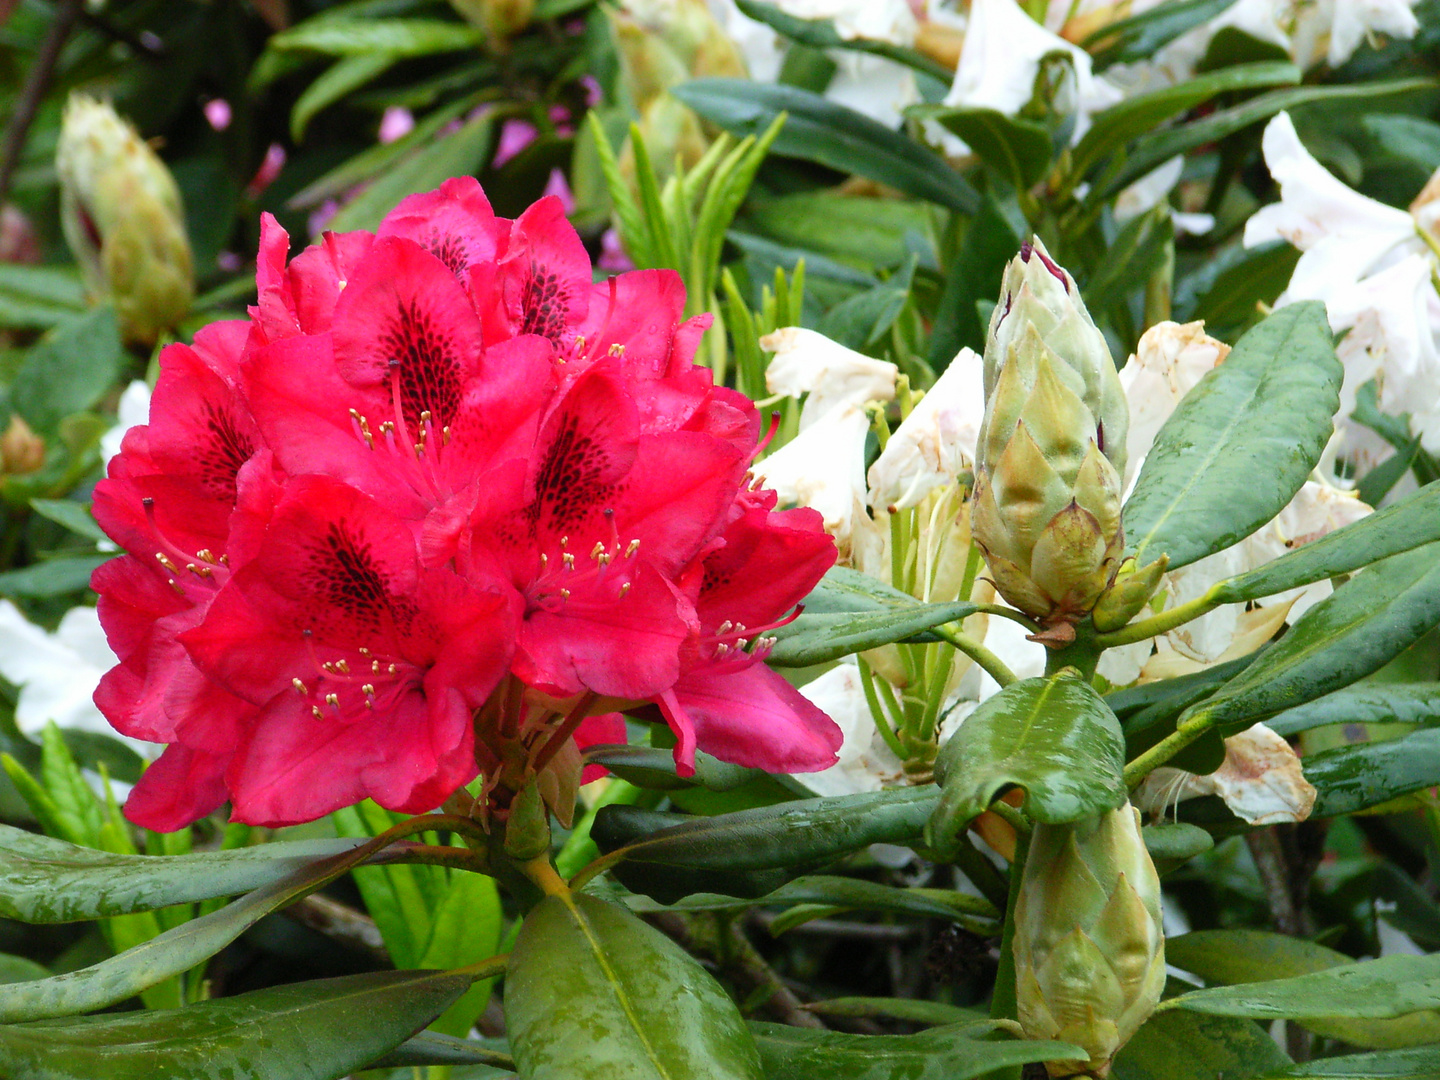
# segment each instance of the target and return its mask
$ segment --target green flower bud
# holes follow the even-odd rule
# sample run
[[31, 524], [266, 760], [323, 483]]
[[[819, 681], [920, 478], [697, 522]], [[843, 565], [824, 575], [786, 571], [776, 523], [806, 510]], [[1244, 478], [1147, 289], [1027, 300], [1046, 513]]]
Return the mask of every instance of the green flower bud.
[[61, 210], [64, 235], [79, 264], [88, 290], [95, 299], [113, 301], [126, 339], [144, 345], [152, 345], [161, 332], [175, 326], [189, 310], [194, 290], [192, 261], [179, 194], [170, 172], [130, 124], [117, 115], [110, 105], [80, 94], [72, 94], [65, 110], [56, 161], [61, 187]]
[[637, 109], [642, 111], [653, 100], [673, 86], [692, 79], [711, 76], [745, 77], [747, 73], [743, 58], [734, 42], [725, 34], [704, 0], [623, 0], [615, 9], [606, 8], [620, 56], [622, 79]]
[[534, 0], [450, 0], [452, 8], [471, 25], [486, 31], [492, 44], [498, 47], [504, 47], [508, 40], [528, 27], [533, 17]]
[[1100, 598], [1092, 612], [1092, 620], [1096, 629], [1102, 633], [1119, 629], [1127, 624], [1149, 601], [1158, 587], [1168, 564], [1168, 555], [1164, 555], [1142, 568], [1131, 558], [1122, 563], [1113, 584]]
[[1051, 1076], [1089, 1075], [1107, 1077], [1113, 1057], [1157, 1006], [1165, 980], [1160, 881], [1141, 835], [1139, 813], [1129, 805], [1076, 823], [1034, 826], [1015, 911], [1014, 946], [1019, 1021], [1027, 1038], [1060, 1040], [1082, 1047], [1090, 1054], [1088, 1060], [1046, 1063]]

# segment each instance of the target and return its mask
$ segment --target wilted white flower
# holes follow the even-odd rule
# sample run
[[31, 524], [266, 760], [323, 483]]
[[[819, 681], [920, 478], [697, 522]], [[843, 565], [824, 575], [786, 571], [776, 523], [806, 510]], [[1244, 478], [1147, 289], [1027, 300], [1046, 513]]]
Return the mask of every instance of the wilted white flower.
[[984, 412], [983, 359], [970, 348], [963, 348], [888, 440], [868, 474], [870, 505], [877, 509], [902, 510], [916, 505], [935, 489], [953, 482], [960, 473], [973, 467], [976, 443]]
[[1094, 74], [1089, 54], [1035, 22], [1014, 0], [973, 0], [964, 44], [952, 87], [943, 102], [948, 105], [993, 109], [1011, 116], [1019, 112], [1032, 98], [1042, 61], [1048, 56], [1062, 53], [1072, 61], [1075, 79], [1075, 140], [1089, 127], [1089, 115], [1121, 101], [1121, 92], [1104, 78]]
[[1219, 795], [1234, 814], [1254, 826], [1307, 820], [1318, 792], [1304, 777], [1300, 759], [1286, 740], [1261, 723], [1225, 740], [1226, 758], [1217, 772], [1201, 776], [1168, 767], [1156, 768], [1131, 795], [1133, 804], [1143, 811], [1159, 813], [1181, 801], [1204, 795]]
[[[1285, 509], [1264, 527], [1242, 541], [1245, 569], [1256, 568], [1330, 532], [1359, 520], [1373, 512], [1372, 508], [1360, 500], [1355, 492], [1308, 480]], [[1262, 606], [1293, 601], [1289, 616], [1292, 621], [1333, 591], [1329, 581], [1323, 580], [1311, 585], [1262, 598], [1256, 602]]]
[[853, 405], [843, 405], [824, 414], [795, 438], [754, 466], [754, 473], [779, 494], [784, 504], [811, 506], [822, 514], [825, 530], [832, 534], [843, 549], [847, 547], [855, 508], [865, 502], [864, 461], [866, 436], [871, 422], [867, 414]]
[[850, 349], [815, 331], [798, 327], [785, 327], [761, 338], [760, 346], [774, 354], [766, 370], [766, 381], [768, 392], [797, 398], [807, 394], [798, 425], [803, 431], [829, 412], [841, 406], [860, 407], [871, 401], [893, 401], [898, 370], [895, 364], [875, 359]]

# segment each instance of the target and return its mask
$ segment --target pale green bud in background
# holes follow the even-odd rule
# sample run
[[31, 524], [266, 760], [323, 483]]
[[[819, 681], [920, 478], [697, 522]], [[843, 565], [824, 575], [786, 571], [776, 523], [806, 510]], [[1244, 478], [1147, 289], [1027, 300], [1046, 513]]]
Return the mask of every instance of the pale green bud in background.
[[1073, 637], [1073, 624], [1088, 614], [1113, 579], [1125, 547], [1120, 517], [1128, 409], [1106, 342], [1087, 313], [1071, 278], [1038, 246], [1026, 246], [1006, 270], [1001, 300], [992, 319], [984, 357], [985, 414], [977, 447], [973, 531], [998, 589], [1008, 602], [1043, 622], [1047, 640], [1062, 642]]
[[535, 0], [450, 0], [452, 8], [471, 25], [486, 31], [493, 47], [503, 48], [510, 38], [527, 28], [532, 20]]
[[1016, 905], [1014, 943], [1019, 1021], [1027, 1038], [1060, 1040], [1082, 1047], [1090, 1054], [1087, 1060], [1046, 1063], [1051, 1076], [1089, 1075], [1107, 1077], [1112, 1060], [1158, 1004], [1166, 978], [1159, 878], [1141, 835], [1139, 813], [1128, 803], [1117, 810], [1066, 825], [1035, 824]]
[[162, 332], [174, 327], [188, 312], [194, 293], [193, 266], [179, 193], [171, 174], [152, 149], [110, 105], [81, 94], [72, 94], [65, 110], [56, 161], [60, 182], [63, 233], [81, 268], [87, 289], [95, 299], [113, 302], [126, 340], [150, 346]]

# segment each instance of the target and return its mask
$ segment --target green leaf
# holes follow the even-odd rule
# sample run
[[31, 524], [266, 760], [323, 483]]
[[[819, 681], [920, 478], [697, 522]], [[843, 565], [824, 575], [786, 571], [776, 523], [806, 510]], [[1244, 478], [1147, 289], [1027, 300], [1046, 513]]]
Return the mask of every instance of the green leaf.
[[1050, 133], [1039, 123], [986, 108], [968, 108], [944, 105], [922, 105], [910, 107], [906, 114], [918, 119], [932, 119], [962, 139], [981, 160], [1001, 175], [1013, 187], [1022, 191], [1029, 189], [1046, 175], [1054, 153], [1054, 145]]
[[[485, 960], [499, 952], [503, 923], [499, 894], [494, 880], [487, 876], [454, 869], [450, 874], [448, 887], [435, 910], [430, 938], [418, 966], [422, 968], [455, 968]], [[470, 1031], [489, 999], [494, 979], [478, 980], [431, 1025], [439, 1033], [462, 1037]]]
[[[285, 877], [250, 893], [218, 911], [173, 928], [117, 956], [89, 967], [45, 979], [0, 987], [0, 1023], [73, 1015], [96, 1010], [118, 1003], [208, 959], [266, 915], [314, 891], [374, 854], [382, 846], [373, 842], [344, 853], [302, 864]], [[154, 860], [177, 863], [183, 856]]]
[[879, 1017], [898, 1019], [930, 1026], [966, 1023], [986, 1020], [986, 1015], [976, 1010], [927, 1000], [869, 997], [845, 997], [807, 1003], [806, 1010], [818, 1015], [850, 1018]]
[[797, 88], [733, 79], [706, 78], [672, 88], [672, 93], [704, 118], [735, 134], [762, 134], [782, 111], [789, 117], [772, 148], [775, 154], [804, 159], [892, 186], [902, 192], [966, 214], [974, 212], [980, 203], [977, 193], [939, 155], [920, 144], [852, 110]]
[[476, 1041], [448, 1036], [429, 1031], [422, 1031], [370, 1066], [375, 1069], [392, 1068], [410, 1069], [431, 1065], [477, 1065], [486, 1066], [513, 1075], [515, 1065], [510, 1055], [492, 1049]]
[[107, 536], [95, 520], [88, 504], [69, 499], [45, 499], [35, 498], [30, 500], [31, 507], [40, 515], [61, 525], [81, 537], [98, 542], [108, 540]]
[[1328, 1058], [1292, 1066], [1265, 1074], [1260, 1080], [1401, 1080], [1433, 1080], [1440, 1072], [1440, 1046], [1433, 1045]]
[[1323, 304], [1304, 301], [1281, 309], [1243, 336], [1227, 358], [1188, 393], [1157, 436], [1124, 509], [1124, 528], [1132, 550], [1141, 564], [1168, 553], [1172, 570], [1241, 541], [1275, 516], [1290, 502], [1317, 462], [1330, 433], [1343, 371], [1335, 355]]
[[125, 357], [114, 310], [108, 306], [101, 306], [58, 325], [29, 351], [10, 388], [11, 404], [36, 432], [55, 433], [62, 418], [92, 408], [104, 396], [120, 375]]
[[297, 143], [302, 141], [309, 122], [316, 114], [377, 77], [397, 62], [397, 56], [381, 52], [367, 52], [344, 57], [312, 82], [296, 101], [291, 113], [291, 137]]
[[854, 795], [801, 800], [709, 817], [687, 819], [626, 843], [619, 838], [637, 835], [626, 821], [654, 821], [653, 812], [618, 805], [606, 806], [597, 813], [593, 834], [603, 850], [614, 851], [624, 842], [627, 860], [723, 871], [765, 870], [836, 858], [876, 843], [906, 843], [918, 840], [938, 798], [936, 787], [927, 785]]
[[959, 601], [940, 604], [926, 604], [912, 599], [909, 606], [861, 612], [812, 612], [808, 610], [791, 623], [769, 633], [778, 640], [767, 658], [772, 665], [780, 667], [803, 667], [826, 662], [893, 642], [906, 640], [935, 627], [964, 618], [978, 610], [975, 605]]
[[98, 566], [116, 556], [108, 554], [71, 557], [57, 557], [16, 570], [0, 572], [0, 595], [40, 599], [67, 595], [88, 588], [91, 575]]
[[1086, 283], [1082, 291], [1084, 300], [1092, 309], [1107, 309], [1123, 303], [1134, 289], [1143, 289], [1153, 273], [1166, 258], [1174, 239], [1173, 217], [1168, 202], [1163, 202], [1125, 223], [1097, 270]]
[[1440, 784], [1440, 728], [1426, 728], [1390, 740], [1340, 747], [1304, 758], [1304, 776], [1317, 788], [1318, 796], [1313, 816], [1319, 817], [1353, 813], [1414, 791]]
[[273, 36], [268, 40], [268, 47], [282, 51], [307, 50], [337, 56], [387, 55], [393, 58], [415, 57], [440, 53], [475, 49], [485, 44], [485, 31], [462, 23], [414, 19], [321, 19], [309, 20]]
[[1228, 341], [1260, 320], [1257, 304], [1272, 305], [1287, 285], [1300, 256], [1298, 249], [1283, 241], [1273, 241], [1252, 249], [1236, 245], [1212, 255], [1200, 267], [1177, 282], [1174, 298], [1174, 316], [1177, 321], [1203, 319], [1210, 334]]
[[487, 114], [467, 122], [459, 129], [424, 146], [408, 158], [396, 164], [337, 212], [329, 227], [338, 232], [360, 229], [373, 229], [404, 198], [412, 194], [431, 190], [450, 177], [475, 174], [488, 157], [492, 139], [493, 118]]
[[398, 1046], [463, 993], [470, 981], [466, 976], [432, 972], [388, 971], [275, 987], [171, 1010], [135, 1012], [0, 1026], [0, 1075], [51, 1080], [155, 1080], [158, 1076], [213, 1080], [339, 1080]]
[[208, 898], [241, 894], [272, 884], [329, 858], [356, 850], [358, 841], [330, 840], [276, 842], [236, 850], [163, 857], [115, 854], [80, 846], [0, 824], [0, 916], [30, 923], [62, 923], [155, 909]]
[[1024, 809], [1035, 820], [1049, 824], [1062, 824], [1122, 806], [1128, 795], [1123, 781], [1124, 739], [1116, 716], [1089, 684], [1068, 674], [1017, 681], [982, 703], [943, 747], [934, 767], [943, 795], [926, 831], [927, 842], [944, 858], [953, 853], [965, 828], [1004, 790], [1018, 786], [1025, 791]]
[[1432, 544], [1390, 557], [1369, 567], [1306, 612], [1285, 635], [1208, 700], [1191, 707], [1181, 719], [1204, 714], [1229, 735], [1266, 716], [1302, 704], [1349, 685], [1379, 669], [1440, 622], [1440, 545]]
[[935, 315], [928, 361], [935, 370], [941, 371], [964, 346], [983, 351], [986, 329], [979, 318], [975, 302], [997, 296], [1005, 267], [1014, 256], [1028, 231], [1017, 207], [1012, 204], [1002, 205], [993, 195], [986, 193], [973, 220], [968, 223], [958, 254], [945, 268], [945, 284], [939, 308]]
[[14, 329], [45, 330], [72, 319], [85, 308], [85, 291], [77, 271], [72, 267], [31, 266], [13, 263], [0, 264], [0, 326]]
[[1290, 1063], [1267, 1031], [1249, 1020], [1172, 1011], [1153, 1014], [1116, 1056], [1111, 1076], [1116, 1080], [1245, 1080]]
[[1096, 72], [1113, 64], [1148, 59], [1161, 47], [1193, 28], [1214, 18], [1232, 6], [1237, 0], [1169, 0], [1139, 15], [1109, 23], [1090, 34], [1080, 45], [1091, 53]]
[[731, 791], [754, 779], [760, 771], [723, 762], [701, 751], [696, 751], [693, 776], [682, 778], [677, 775], [673, 753], [669, 750], [626, 744], [601, 744], [587, 747], [583, 755], [586, 762], [602, 765], [613, 774], [641, 788], [652, 790], [677, 790], [688, 787], [701, 786], [713, 791]]
[[812, 1030], [767, 1023], [752, 1023], [768, 1080], [969, 1080], [1008, 1066], [1082, 1056], [1084, 1052], [1060, 1042], [989, 1039], [994, 1022], [982, 1021], [941, 1026], [911, 1035], [855, 1035], [841, 1032]]
[[1281, 111], [1312, 103], [1338, 103], [1367, 100], [1390, 95], [1434, 90], [1436, 82], [1426, 77], [1347, 85], [1307, 85], [1272, 91], [1190, 123], [1145, 135], [1134, 143], [1123, 162], [1108, 170], [1085, 197], [1086, 206], [1099, 204], [1174, 156], [1215, 141], [1269, 118]]
[[736, 7], [746, 16], [769, 26], [785, 37], [815, 49], [838, 48], [881, 56], [933, 77], [947, 84], [953, 81], [954, 71], [915, 50], [883, 41], [861, 37], [855, 38], [842, 37], [829, 18], [808, 19], [793, 17], [774, 5], [751, 0], [736, 0]]
[[1096, 115], [1090, 128], [1071, 152], [1074, 175], [1083, 176], [1093, 165], [1131, 140], [1157, 129], [1166, 121], [1207, 101], [1218, 94], [1269, 86], [1300, 83], [1302, 72], [1294, 64], [1271, 62], [1239, 65], [1193, 76], [1179, 84], [1130, 98]]
[[0, 953], [0, 984], [18, 982], [48, 977], [52, 974], [49, 969], [34, 961], [22, 956]]
[[504, 1000], [507, 1029], [520, 1076], [532, 1080], [764, 1080], [755, 1044], [732, 1000], [696, 961], [668, 938], [617, 905], [583, 894], [545, 897], [527, 916], [507, 967]]
[[1440, 539], [1440, 482], [1429, 484], [1389, 506], [1309, 543], [1253, 570], [1218, 584], [1214, 597], [1224, 604], [1245, 602], [1355, 571], [1383, 559]]
[[900, 273], [862, 293], [853, 296], [832, 307], [816, 326], [819, 332], [849, 348], [859, 350], [871, 346], [889, 330], [901, 313], [908, 299], [917, 258], [912, 256]]
[[1440, 961], [1440, 957], [1391, 956], [1372, 961], [1355, 962], [1343, 954], [1303, 939], [1259, 930], [1198, 931], [1166, 941], [1166, 961], [1223, 986], [1189, 993], [1161, 1005], [1162, 1010], [1175, 1006], [1205, 1013], [1261, 1019], [1295, 1018], [1314, 1033], [1368, 1048], [1392, 1048], [1440, 1040]]
[[1382, 151], [1399, 158], [1413, 162], [1427, 173], [1433, 172], [1440, 164], [1440, 125], [1418, 116], [1388, 113], [1378, 113], [1363, 117], [1361, 123], [1368, 134], [1375, 139]]
[[1196, 826], [1181, 822], [1142, 826], [1141, 835], [1152, 860], [1158, 863], [1178, 864], [1213, 848], [1214, 840], [1208, 832]]
[[1283, 712], [1266, 720], [1266, 725], [1279, 734], [1288, 737], [1313, 728], [1341, 723], [1398, 723], [1431, 726], [1440, 724], [1440, 682], [1400, 684], [1361, 682]]

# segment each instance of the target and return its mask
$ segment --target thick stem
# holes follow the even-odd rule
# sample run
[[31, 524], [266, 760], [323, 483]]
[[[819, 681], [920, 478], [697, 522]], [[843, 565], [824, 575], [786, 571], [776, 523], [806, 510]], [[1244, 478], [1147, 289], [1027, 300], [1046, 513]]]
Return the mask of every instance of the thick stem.
[[[1029, 834], [1017, 832], [1015, 858], [1012, 863], [1004, 929], [1000, 947], [999, 963], [992, 997], [990, 1013], [992, 1019], [1013, 1021], [1018, 1019], [1015, 964], [1014, 953], [1015, 911], [1022, 883], [1029, 844]], [[1021, 1073], [1020, 1067], [1015, 1066], [989, 1074], [992, 1080], [1019, 1080]]]
[[1124, 769], [1124, 780], [1127, 787], [1132, 789], [1152, 771], [1165, 763], [1213, 727], [1213, 721], [1208, 714], [1202, 713], [1178, 725], [1176, 731], [1131, 761]]
[[1133, 622], [1115, 631], [1099, 634], [1095, 640], [1102, 649], [1139, 642], [1166, 632], [1195, 619], [1220, 606], [1221, 601], [1216, 597], [1222, 581], [1201, 596], [1144, 620]]
[[1076, 626], [1076, 638], [1070, 644], [1058, 649], [1047, 648], [1045, 674], [1048, 678], [1066, 667], [1075, 668], [1086, 681], [1093, 679], [1103, 647], [1098, 645], [1093, 629], [1088, 619]]
[[1014, 673], [992, 652], [962, 632], [957, 623], [950, 623], [933, 629], [933, 633], [969, 657], [984, 670], [1003, 688], [1016, 680]]
[[570, 896], [571, 890], [553, 867], [547, 854], [540, 856], [525, 863], [520, 868], [523, 874], [547, 896]]

